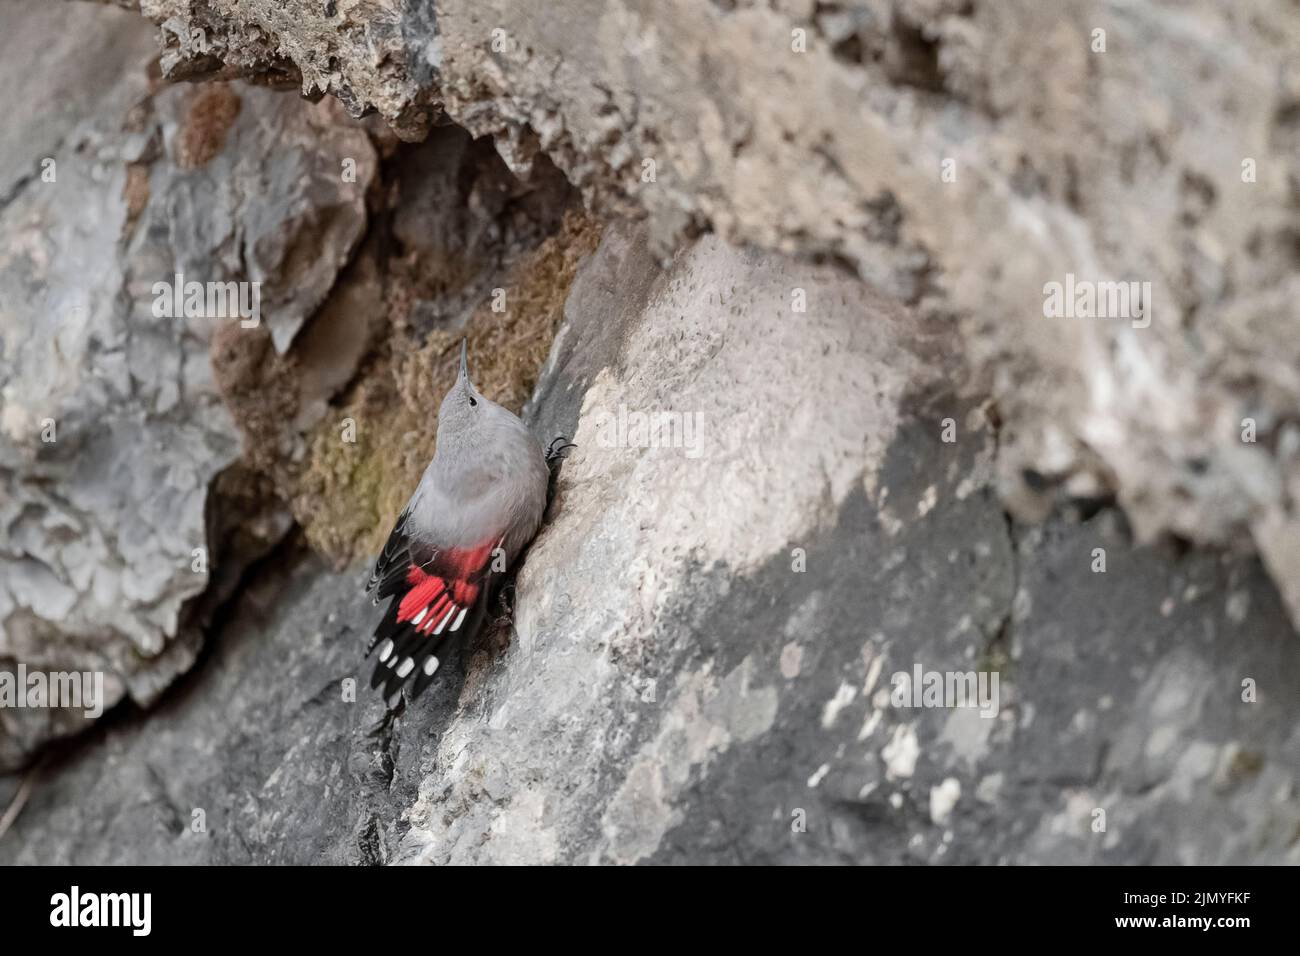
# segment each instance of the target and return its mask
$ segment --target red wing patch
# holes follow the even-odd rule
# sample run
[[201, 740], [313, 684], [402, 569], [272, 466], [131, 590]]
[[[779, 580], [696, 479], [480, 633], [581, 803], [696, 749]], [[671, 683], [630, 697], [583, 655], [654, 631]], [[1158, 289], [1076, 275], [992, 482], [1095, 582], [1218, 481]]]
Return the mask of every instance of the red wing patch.
[[444, 630], [457, 631], [466, 614], [478, 599], [488, 561], [499, 541], [490, 541], [476, 548], [451, 550], [440, 552], [428, 571], [418, 567], [411, 567], [406, 574], [410, 588], [400, 602], [397, 617], [398, 624], [408, 622], [422, 634], [441, 634]]

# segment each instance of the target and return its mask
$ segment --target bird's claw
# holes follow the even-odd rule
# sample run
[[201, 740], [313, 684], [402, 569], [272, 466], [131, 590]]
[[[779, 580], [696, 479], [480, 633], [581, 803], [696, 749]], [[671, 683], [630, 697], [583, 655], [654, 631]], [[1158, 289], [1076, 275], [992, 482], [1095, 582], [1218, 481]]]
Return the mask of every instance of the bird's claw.
[[557, 459], [563, 460], [566, 456], [562, 453], [570, 449], [578, 446], [574, 443], [569, 441], [566, 436], [557, 436], [547, 447], [545, 455], [545, 459], [548, 463]]

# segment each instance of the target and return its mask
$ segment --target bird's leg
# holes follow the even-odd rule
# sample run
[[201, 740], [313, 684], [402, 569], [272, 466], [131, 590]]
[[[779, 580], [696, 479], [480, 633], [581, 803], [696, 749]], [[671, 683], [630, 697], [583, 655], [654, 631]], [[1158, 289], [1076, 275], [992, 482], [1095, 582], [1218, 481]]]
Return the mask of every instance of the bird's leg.
[[513, 605], [514, 595], [516, 587], [513, 577], [510, 577], [502, 586], [498, 593], [498, 598], [500, 606], [508, 614]]
[[470, 653], [485, 649], [492, 658], [499, 657], [510, 644], [510, 637], [514, 624], [515, 573], [513, 569], [504, 573], [504, 577], [499, 584], [494, 585], [489, 605], [485, 610], [486, 624], [476, 635]]

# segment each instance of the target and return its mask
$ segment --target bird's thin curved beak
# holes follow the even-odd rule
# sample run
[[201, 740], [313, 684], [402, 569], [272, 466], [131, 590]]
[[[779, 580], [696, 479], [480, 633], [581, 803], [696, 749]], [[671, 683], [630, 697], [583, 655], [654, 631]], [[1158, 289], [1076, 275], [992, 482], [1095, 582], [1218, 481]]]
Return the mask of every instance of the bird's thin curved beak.
[[467, 338], [463, 338], [460, 358], [459, 377], [468, 380], [467, 351]]

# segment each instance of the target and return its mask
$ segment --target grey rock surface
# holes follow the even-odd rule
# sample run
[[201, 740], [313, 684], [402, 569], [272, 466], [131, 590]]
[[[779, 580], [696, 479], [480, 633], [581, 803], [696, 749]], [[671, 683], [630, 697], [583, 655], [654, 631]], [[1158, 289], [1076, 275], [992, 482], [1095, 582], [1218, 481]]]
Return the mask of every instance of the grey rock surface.
[[[1296, 862], [1299, 646], [1280, 599], [1256, 558], [1135, 547], [1115, 509], [1029, 528], [1008, 522], [996, 494], [995, 437], [983, 408], [955, 392], [938, 335], [835, 271], [700, 239], [660, 270], [645, 231], [612, 229], [571, 290], [563, 326], [527, 416], [539, 435], [575, 434], [579, 446], [562, 470], [548, 521], [518, 574], [509, 644], [488, 639], [450, 655], [444, 680], [390, 724], [365, 688], [360, 652], [377, 612], [361, 597], [365, 569], [334, 574], [290, 542], [261, 564], [223, 617], [203, 661], [148, 715], [121, 712], [45, 763], [30, 803], [0, 847], [0, 862], [987, 862]], [[995, 717], [970, 708], [902, 708], [890, 702], [894, 673], [997, 670], [1002, 679]], [[698, 441], [653, 448], [609, 426], [621, 409], [699, 414]], [[791, 312], [791, 289], [806, 291], [808, 312]], [[355, 703], [347, 698], [346, 679], [362, 679]]]
[[155, 48], [150, 29], [142, 28], [138, 19], [120, 11], [98, 11], [89, 7], [69, 8], [60, 4], [23, 4], [18, 0], [4, 0], [0, 7], [5, 29], [0, 34], [0, 57], [8, 84], [5, 123], [0, 126], [0, 204], [8, 204], [22, 189], [40, 182], [43, 159], [54, 159], [64, 142], [83, 131], [89, 119], [101, 114], [120, 115], [145, 91], [147, 78], [142, 69]]
[[[64, 7], [57, 30], [44, 7], [4, 5], [6, 66], [30, 85], [35, 104], [20, 104], [0, 143], [7, 171], [21, 169], [0, 210], [0, 517], [0, 663], [56, 671], [103, 671], [107, 706], [125, 698], [147, 704], [193, 662], [201, 637], [190, 603], [206, 591], [215, 564], [233, 581], [250, 555], [218, 554], [207, 535], [219, 512], [209, 493], [213, 480], [240, 457], [241, 438], [215, 386], [209, 354], [222, 318], [157, 315], [157, 282], [260, 282], [265, 321], [275, 342], [285, 348], [303, 319], [323, 300], [366, 226], [364, 194], [377, 166], [374, 149], [360, 128], [329, 103], [305, 109], [294, 96], [246, 87], [174, 87], [155, 93], [148, 84], [148, 28], [130, 13], [86, 5]], [[79, 711], [0, 710], [0, 768], [25, 761], [49, 738], [84, 724]], [[287, 529], [287, 516], [248, 530], [264, 551]], [[76, 83], [87, 91], [44, 110], [38, 105]], [[27, 62], [37, 34], [53, 38], [52, 53]], [[355, 160], [355, 182], [341, 178], [345, 158]], [[93, 35], [91, 59], [75, 37]]]
[[[1, 863], [1228, 863], [1299, 863], [1300, 550], [1300, 353], [1296, 347], [1298, 20], [1281, 0], [1240, 5], [966, 0], [735, 3], [167, 0], [52, 6], [0, 0], [0, 70], [14, 98], [0, 140], [0, 666], [105, 671], [111, 712], [88, 732], [76, 712], [0, 708], [0, 772], [0, 809], [29, 780], [32, 798], [0, 841]], [[545, 525], [514, 581], [503, 627], [447, 654], [442, 678], [419, 703], [386, 720], [359, 655], [378, 613], [360, 593], [367, 570], [336, 562], [371, 531], [407, 461], [427, 460], [438, 343], [462, 329], [496, 353], [479, 368], [522, 397], [551, 344], [525, 417], [540, 437], [574, 436]], [[260, 326], [155, 315], [154, 282], [259, 281]], [[1149, 281], [1148, 316], [1046, 318], [1046, 282]], [[985, 710], [926, 699], [934, 674], [998, 682]], [[400, 462], [382, 469], [333, 437], [340, 414]], [[569, 286], [600, 228], [572, 208], [571, 186], [611, 225]], [[496, 320], [487, 301], [508, 290], [511, 306]]]
[[[441, 109], [475, 134], [492, 133], [507, 160], [521, 169], [543, 150], [605, 214], [645, 215], [659, 251], [704, 227], [740, 244], [845, 262], [889, 295], [955, 322], [971, 373], [996, 395], [1006, 427], [1000, 450], [1000, 492], [1018, 516], [1040, 520], [1058, 499], [1117, 497], [1144, 542], [1168, 533], [1197, 542], [1256, 546], [1300, 621], [1300, 358], [1297, 309], [1300, 155], [1300, 22], [1287, 0], [1045, 3], [1035, 0], [879, 0], [743, 2], [588, 0], [542, 5], [509, 0], [417, 0], [401, 4], [324, 4], [311, 0], [144, 0], [139, 9], [162, 26], [165, 69], [186, 76], [233, 70], [294, 79], [307, 94], [333, 93], [357, 113], [375, 110], [412, 136]], [[1085, 281], [1146, 283], [1144, 319], [1127, 314], [1069, 319], [1044, 317], [1046, 284]]]

